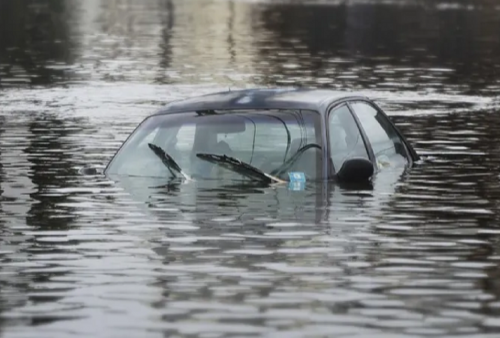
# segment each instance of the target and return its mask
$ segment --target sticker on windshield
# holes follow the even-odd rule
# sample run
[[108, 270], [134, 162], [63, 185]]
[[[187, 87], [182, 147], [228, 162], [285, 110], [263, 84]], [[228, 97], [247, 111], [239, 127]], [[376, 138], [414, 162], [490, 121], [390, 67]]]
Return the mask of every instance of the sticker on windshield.
[[305, 185], [306, 179], [305, 174], [302, 172], [291, 172], [289, 173], [288, 173], [290, 181], [289, 182], [289, 189], [292, 190], [296, 191], [300, 191], [305, 189]]

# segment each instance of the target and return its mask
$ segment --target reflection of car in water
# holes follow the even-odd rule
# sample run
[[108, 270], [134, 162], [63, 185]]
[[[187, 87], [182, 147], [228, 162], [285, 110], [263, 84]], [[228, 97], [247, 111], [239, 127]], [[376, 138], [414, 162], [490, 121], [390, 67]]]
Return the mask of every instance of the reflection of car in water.
[[374, 173], [387, 167], [402, 166], [411, 166], [419, 157], [382, 110], [366, 97], [337, 93], [326, 90], [284, 89], [252, 89], [212, 94], [173, 102], [143, 121], [122, 146], [105, 170], [106, 175], [160, 177], [169, 179], [196, 180], [213, 179], [258, 181], [268, 184], [288, 182], [291, 187], [303, 186], [305, 181], [328, 180], [358, 182], [370, 180]]

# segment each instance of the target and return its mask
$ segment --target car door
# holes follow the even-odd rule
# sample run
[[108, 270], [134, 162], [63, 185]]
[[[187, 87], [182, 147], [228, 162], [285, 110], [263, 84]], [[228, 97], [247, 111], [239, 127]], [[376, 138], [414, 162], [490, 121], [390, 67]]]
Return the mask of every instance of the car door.
[[352, 158], [363, 158], [370, 160], [369, 153], [367, 147], [367, 143], [357, 123], [346, 103], [332, 108], [328, 116], [328, 131], [329, 153], [330, 158], [333, 169], [332, 173], [338, 172], [346, 160]]
[[368, 102], [361, 101], [349, 102], [349, 105], [356, 116], [367, 139], [373, 151], [374, 158], [379, 169], [386, 167], [390, 167], [404, 165], [408, 164], [411, 158], [404, 141], [400, 136], [386, 115]]

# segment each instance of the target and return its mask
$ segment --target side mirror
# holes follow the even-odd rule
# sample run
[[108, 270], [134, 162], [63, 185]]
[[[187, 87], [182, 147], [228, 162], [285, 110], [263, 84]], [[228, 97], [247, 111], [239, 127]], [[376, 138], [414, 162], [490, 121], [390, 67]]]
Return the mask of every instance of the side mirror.
[[364, 182], [369, 180], [373, 176], [374, 172], [374, 167], [372, 163], [368, 160], [364, 158], [350, 158], [344, 162], [337, 174], [338, 180], [342, 182]]

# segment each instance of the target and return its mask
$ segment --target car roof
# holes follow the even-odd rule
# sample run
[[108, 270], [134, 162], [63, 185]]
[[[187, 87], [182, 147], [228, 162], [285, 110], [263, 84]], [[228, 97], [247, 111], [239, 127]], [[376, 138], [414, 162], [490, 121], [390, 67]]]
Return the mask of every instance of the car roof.
[[330, 104], [336, 101], [351, 99], [360, 99], [369, 100], [366, 96], [354, 93], [320, 89], [288, 88], [256, 88], [231, 91], [218, 92], [179, 100], [171, 102], [157, 112], [155, 115], [173, 113], [186, 112], [190, 112], [202, 110], [247, 109], [296, 109], [313, 110], [323, 113]]

